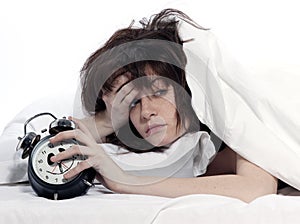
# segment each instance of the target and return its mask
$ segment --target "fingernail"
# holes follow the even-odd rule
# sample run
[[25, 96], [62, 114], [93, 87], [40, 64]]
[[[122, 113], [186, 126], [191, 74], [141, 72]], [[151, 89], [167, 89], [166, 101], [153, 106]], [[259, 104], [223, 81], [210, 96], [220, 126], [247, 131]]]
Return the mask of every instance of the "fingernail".
[[56, 156], [53, 156], [49, 159], [53, 162], [56, 162]]

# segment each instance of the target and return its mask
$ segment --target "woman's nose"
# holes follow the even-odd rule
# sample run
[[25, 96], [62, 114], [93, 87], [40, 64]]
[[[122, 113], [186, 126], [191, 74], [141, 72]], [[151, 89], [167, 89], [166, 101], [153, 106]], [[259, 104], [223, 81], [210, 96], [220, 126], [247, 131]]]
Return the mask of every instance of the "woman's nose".
[[147, 120], [151, 118], [153, 116], [157, 115], [156, 105], [155, 107], [153, 100], [149, 97], [146, 96], [146, 97], [141, 98], [141, 115], [143, 119], [147, 119]]

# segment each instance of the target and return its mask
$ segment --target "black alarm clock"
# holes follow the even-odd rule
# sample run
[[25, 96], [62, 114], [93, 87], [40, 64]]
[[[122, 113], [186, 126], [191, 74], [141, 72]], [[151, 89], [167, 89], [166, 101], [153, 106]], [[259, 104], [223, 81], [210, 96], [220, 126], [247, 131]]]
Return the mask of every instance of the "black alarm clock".
[[[75, 129], [75, 123], [63, 117], [62, 119], [57, 119], [52, 113], [44, 112], [36, 115], [27, 120], [24, 125], [24, 137], [19, 137], [19, 142], [17, 146], [17, 150], [23, 150], [22, 154], [22, 158], [25, 159], [29, 156], [28, 165], [28, 178], [31, 186], [38, 196], [39, 196], [55, 200], [66, 199], [84, 195], [93, 184], [96, 172], [93, 168], [86, 169], [76, 176], [70, 179], [66, 179], [62, 176], [79, 163], [88, 157], [81, 155], [76, 155], [71, 158], [56, 162], [51, 162], [51, 157], [70, 148], [73, 145], [79, 143], [74, 139], [64, 140], [54, 144], [50, 143], [49, 139], [58, 133], [63, 131]], [[26, 127], [29, 122], [38, 117], [46, 115], [50, 116], [55, 120], [49, 124], [49, 134], [41, 139], [41, 135], [31, 132], [27, 133]], [[48, 130], [44, 128], [41, 132], [43, 133]]]

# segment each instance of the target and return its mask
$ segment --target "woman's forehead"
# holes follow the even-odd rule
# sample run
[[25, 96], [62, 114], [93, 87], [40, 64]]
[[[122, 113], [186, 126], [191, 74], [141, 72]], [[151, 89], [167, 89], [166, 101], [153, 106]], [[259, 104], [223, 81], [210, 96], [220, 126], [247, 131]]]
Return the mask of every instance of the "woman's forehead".
[[169, 78], [162, 76], [161, 75], [156, 73], [154, 69], [149, 65], [145, 65], [143, 73], [137, 76], [132, 74], [130, 71], [123, 72], [114, 78], [112, 83], [113, 89], [114, 89], [118, 92], [122, 87], [128, 83], [132, 83], [135, 87], [140, 88], [150, 88], [164, 86], [169, 85], [166, 83], [170, 83], [171, 80], [168, 81]]

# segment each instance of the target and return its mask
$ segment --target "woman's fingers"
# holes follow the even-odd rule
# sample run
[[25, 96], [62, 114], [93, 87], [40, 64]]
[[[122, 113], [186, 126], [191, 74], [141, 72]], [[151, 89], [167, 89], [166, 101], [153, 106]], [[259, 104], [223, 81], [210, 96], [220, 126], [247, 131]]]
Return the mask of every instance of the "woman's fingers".
[[[51, 161], [54, 162], [59, 162], [63, 160], [71, 158], [76, 155], [88, 155], [91, 153], [88, 147], [76, 145], [74, 145], [68, 149], [67, 150], [57, 154], [57, 155], [51, 157]], [[84, 170], [89, 168], [92, 167], [92, 164], [91, 164], [89, 159], [87, 159], [82, 161], [73, 168], [68, 171], [64, 176], [64, 178], [68, 179], [73, 177], [75, 176]]]
[[133, 82], [130, 82], [126, 84], [118, 91], [114, 100], [115, 100], [119, 103], [121, 103], [129, 96], [133, 94], [131, 93], [134, 93], [135, 88], [133, 84], [131, 83]]
[[51, 161], [54, 162], [58, 162], [67, 159], [71, 158], [76, 155], [85, 155], [89, 154], [89, 152], [88, 147], [76, 145], [73, 145], [68, 149], [64, 151], [59, 153], [56, 155], [51, 157]]
[[60, 132], [51, 138], [50, 137], [50, 142], [53, 143], [54, 143], [68, 139], [75, 139], [83, 144], [91, 146], [92, 145], [97, 144], [94, 138], [87, 127], [84, 124], [80, 119], [74, 118], [70, 116], [69, 119], [76, 123], [77, 127], [77, 129]]
[[138, 94], [139, 92], [131, 82], [130, 82], [120, 89], [121, 90], [117, 93], [113, 103], [115, 105], [124, 105], [128, 111], [129, 106], [134, 99]]
[[119, 129], [122, 125], [128, 122], [130, 105], [134, 100], [137, 96], [139, 91], [135, 88], [133, 86], [130, 82], [120, 89], [120, 90], [115, 96], [115, 97], [111, 105], [110, 112], [111, 110], [111, 118], [113, 129], [115, 130]]
[[78, 165], [71, 169], [65, 174], [64, 173], [64, 178], [68, 179], [73, 177], [77, 175], [84, 170], [90, 168], [91, 166], [91, 165], [88, 160], [83, 160], [85, 161], [80, 162]]
[[84, 133], [80, 130], [79, 129], [75, 129], [75, 130], [64, 131], [57, 134], [49, 139], [49, 140], [51, 143], [55, 143], [69, 139], [75, 139], [79, 142], [85, 145], [93, 147], [96, 143], [97, 144], [93, 138], [91, 138]]

